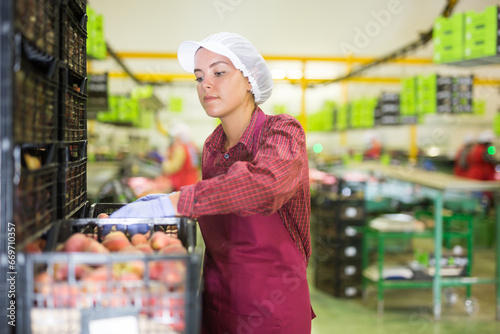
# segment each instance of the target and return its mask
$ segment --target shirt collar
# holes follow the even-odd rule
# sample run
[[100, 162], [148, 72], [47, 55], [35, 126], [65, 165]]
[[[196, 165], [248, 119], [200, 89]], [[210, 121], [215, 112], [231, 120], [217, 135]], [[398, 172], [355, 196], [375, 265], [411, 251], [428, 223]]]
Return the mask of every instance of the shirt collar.
[[[249, 125], [244, 132], [235, 146], [242, 144], [247, 150], [249, 153], [253, 142], [253, 136], [258, 114], [261, 110], [257, 105], [252, 114], [252, 117]], [[221, 124], [219, 124], [217, 128], [214, 130], [213, 135], [210, 146], [210, 148], [217, 151], [222, 152], [224, 151], [225, 135]]]

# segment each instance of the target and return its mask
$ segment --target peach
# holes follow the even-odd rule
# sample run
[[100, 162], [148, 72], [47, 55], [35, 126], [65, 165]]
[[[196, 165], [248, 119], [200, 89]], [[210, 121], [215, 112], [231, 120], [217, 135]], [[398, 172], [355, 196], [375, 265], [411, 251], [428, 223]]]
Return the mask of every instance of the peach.
[[[68, 269], [68, 264], [64, 263], [56, 263], [54, 266], [54, 278], [59, 281], [67, 279], [69, 274]], [[84, 264], [77, 264], [74, 269], [75, 277], [76, 279], [80, 279], [84, 277], [90, 273], [93, 269], [89, 266]]]
[[42, 250], [39, 245], [38, 242], [32, 242], [28, 244], [27, 244], [24, 250], [28, 253], [41, 253], [42, 251]]
[[112, 271], [106, 266], [98, 267], [89, 273], [87, 276], [83, 277], [81, 281], [84, 282], [83, 287], [83, 291], [92, 293], [101, 292], [105, 292], [107, 289], [107, 282], [115, 279], [116, 277]]
[[186, 270], [184, 264], [179, 261], [169, 261], [164, 263], [162, 274], [160, 278], [161, 281], [166, 283], [170, 285], [177, 285], [183, 282], [184, 280]]
[[139, 244], [134, 247], [142, 252], [142, 253], [147, 254], [154, 254], [154, 251], [148, 243], [144, 244]]
[[114, 252], [120, 251], [125, 248], [132, 246], [128, 239], [125, 237], [126, 238], [118, 237], [112, 237], [110, 238], [106, 237], [102, 243], [102, 245], [106, 247], [109, 251]]
[[154, 280], [158, 280], [166, 283], [170, 285], [174, 285], [182, 283], [185, 276], [185, 268], [184, 264], [180, 261], [155, 261], [148, 264], [150, 279]]
[[134, 235], [133, 235], [131, 239], [131, 244], [135, 246], [141, 244], [147, 244], [148, 241], [145, 235], [138, 233]]
[[35, 292], [40, 293], [45, 295], [49, 293], [53, 280], [51, 276], [46, 272], [41, 272], [35, 276], [35, 285], [34, 283]]
[[108, 239], [109, 240], [116, 238], [124, 239], [128, 240], [128, 239], [125, 233], [121, 231], [111, 231], [104, 239], [104, 240]]
[[87, 236], [82, 233], [75, 233], [66, 241], [64, 246], [63, 251], [68, 252], [83, 252], [88, 247], [90, 240]]
[[122, 279], [123, 276], [127, 276], [129, 274], [133, 274], [139, 277], [141, 279], [145, 270], [145, 262], [140, 260], [132, 260], [127, 262], [121, 263], [114, 263], [113, 266], [113, 272], [119, 280], [123, 280]]
[[54, 285], [52, 291], [52, 298], [55, 307], [76, 307], [78, 299], [79, 294], [79, 290], [77, 286], [71, 285], [67, 283], [62, 282]]
[[101, 213], [96, 217], [100, 219], [103, 218], [109, 218], [109, 215], [105, 213]]
[[94, 253], [109, 253], [109, 250], [103, 245], [94, 239], [88, 238], [90, 241], [86, 249], [85, 248], [85, 252]]
[[179, 240], [173, 236], [167, 235], [165, 232], [157, 231], [152, 234], [150, 241], [150, 244], [154, 250], [159, 250], [164, 247], [172, 243], [173, 243], [177, 242], [173, 240]]
[[181, 245], [183, 244], [170, 244], [160, 249], [158, 253], [161, 254], [187, 254], [187, 250]]

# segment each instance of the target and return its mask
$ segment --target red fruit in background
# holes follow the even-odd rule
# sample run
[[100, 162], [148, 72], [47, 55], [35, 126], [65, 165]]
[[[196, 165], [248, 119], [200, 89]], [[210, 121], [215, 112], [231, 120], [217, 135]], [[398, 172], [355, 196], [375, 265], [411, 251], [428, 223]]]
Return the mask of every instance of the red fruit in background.
[[75, 233], [65, 242], [64, 246], [63, 251], [68, 252], [81, 252], [85, 251], [89, 244], [91, 239], [90, 239], [85, 235], [81, 233]]
[[105, 213], [101, 213], [96, 217], [100, 219], [103, 218], [109, 218], [109, 215]]

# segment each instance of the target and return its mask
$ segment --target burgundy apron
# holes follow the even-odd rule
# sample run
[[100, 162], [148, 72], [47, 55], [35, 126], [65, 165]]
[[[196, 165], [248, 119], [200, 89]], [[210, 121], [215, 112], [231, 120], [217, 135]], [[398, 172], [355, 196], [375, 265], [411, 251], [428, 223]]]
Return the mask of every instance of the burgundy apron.
[[[204, 280], [205, 286], [203, 300], [202, 334], [257, 334], [280, 333], [311, 334], [312, 312], [306, 274], [306, 262], [304, 257], [295, 246], [278, 213], [266, 216], [256, 215], [244, 217], [233, 214], [203, 216], [198, 219], [206, 247], [204, 263]], [[216, 152], [207, 158], [207, 164], [202, 168], [203, 180], [228, 172], [229, 167], [217, 167], [213, 164], [222, 153]], [[253, 139], [252, 155], [256, 155], [259, 133], [266, 119], [265, 114], [259, 111]]]

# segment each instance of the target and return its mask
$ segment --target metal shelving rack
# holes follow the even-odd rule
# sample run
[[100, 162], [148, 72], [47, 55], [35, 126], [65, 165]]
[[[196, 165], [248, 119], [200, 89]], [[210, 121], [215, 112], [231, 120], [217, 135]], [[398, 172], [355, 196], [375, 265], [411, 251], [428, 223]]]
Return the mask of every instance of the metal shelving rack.
[[[432, 190], [434, 194], [434, 230], [420, 233], [406, 233], [374, 232], [383, 239], [400, 237], [407, 238], [417, 237], [434, 238], [434, 259], [442, 259], [443, 240], [445, 235], [443, 229], [443, 217], [444, 195], [445, 191], [485, 191], [494, 192], [496, 204], [500, 198], [500, 183], [495, 181], [477, 181], [442, 173], [425, 171], [399, 166], [384, 166], [372, 163], [366, 163], [352, 167], [356, 169], [371, 172], [382, 176], [422, 186]], [[496, 319], [500, 321], [500, 206], [496, 206], [496, 262], [495, 277], [488, 278], [470, 277], [457, 277], [445, 278], [441, 276], [441, 261], [435, 261], [435, 274], [431, 281], [379, 281], [374, 283], [381, 285], [383, 289], [401, 288], [432, 288], [433, 296], [433, 314], [436, 320], [441, 319], [442, 307], [441, 292], [444, 287], [468, 287], [478, 284], [494, 284], [496, 289]], [[383, 306], [383, 293], [378, 293], [379, 312]], [[384, 256], [384, 247], [378, 247], [379, 256]], [[379, 277], [382, 277], [382, 269], [379, 265]]]

